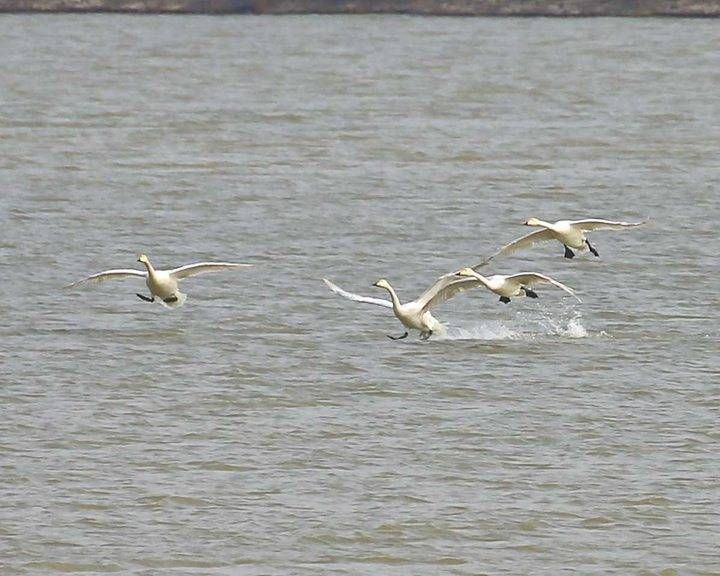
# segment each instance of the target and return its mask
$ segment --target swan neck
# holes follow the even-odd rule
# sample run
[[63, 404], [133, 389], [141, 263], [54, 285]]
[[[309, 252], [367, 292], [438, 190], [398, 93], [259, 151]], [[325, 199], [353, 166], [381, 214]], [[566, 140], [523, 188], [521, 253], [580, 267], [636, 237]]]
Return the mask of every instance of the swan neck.
[[554, 224], [541, 220], [537, 219], [534, 225], [539, 227], [543, 227], [548, 229], [552, 229], [554, 228]]
[[388, 283], [387, 287], [386, 288], [390, 294], [393, 303], [394, 309], [398, 309], [401, 305], [400, 301], [393, 287]]
[[155, 270], [151, 263], [150, 264], [149, 260], [143, 262], [145, 265], [147, 269], [149, 276], [154, 276], [155, 272]]
[[484, 285], [487, 287], [489, 286], [488, 279], [484, 276], [476, 272], [475, 271], [474, 276], [474, 277]]

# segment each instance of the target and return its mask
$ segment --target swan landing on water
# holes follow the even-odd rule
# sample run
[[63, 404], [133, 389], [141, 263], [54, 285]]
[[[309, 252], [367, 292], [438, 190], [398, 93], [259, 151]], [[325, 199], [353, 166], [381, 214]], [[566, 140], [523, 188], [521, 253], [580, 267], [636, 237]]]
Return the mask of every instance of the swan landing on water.
[[164, 306], [171, 307], [180, 307], [188, 297], [178, 289], [178, 284], [182, 279], [204, 273], [223, 269], [241, 267], [248, 267], [253, 265], [222, 262], [203, 262], [185, 265], [171, 270], [156, 270], [152, 265], [146, 255], [142, 254], [138, 256], [137, 261], [145, 265], [146, 271], [131, 269], [114, 269], [103, 271], [66, 286], [66, 288], [73, 288], [85, 285], [100, 283], [110, 279], [134, 276], [144, 278], [151, 295], [149, 297], [139, 293], [135, 294], [141, 299], [148, 302], [154, 302], [157, 297]]
[[[440, 278], [416, 300], [402, 304], [392, 286], [384, 279], [380, 279], [372, 285], [389, 291], [391, 300], [362, 296], [345, 291], [327, 279], [323, 278], [323, 282], [336, 294], [353, 301], [376, 305], [392, 309], [398, 320], [408, 329], [415, 329], [420, 331], [420, 339], [427, 340], [432, 334], [445, 334], [445, 327], [430, 313], [431, 309], [461, 292], [478, 286], [481, 282], [474, 278], [459, 278], [453, 275], [447, 275]], [[408, 336], [407, 330], [400, 337], [388, 336], [388, 338], [395, 340], [402, 339]]]
[[633, 223], [600, 219], [586, 219], [574, 221], [562, 220], [552, 223], [543, 221], [536, 218], [531, 218], [524, 222], [524, 225], [543, 228], [518, 239], [504, 246], [494, 254], [473, 268], [477, 270], [499, 256], [510, 254], [538, 243], [553, 240], [557, 240], [564, 245], [565, 251], [564, 256], [569, 259], [574, 258], [575, 254], [572, 249], [579, 251], [588, 250], [597, 257], [599, 253], [590, 243], [585, 233], [587, 231], [609, 229], [622, 229], [644, 225], [646, 221]]
[[481, 284], [489, 290], [500, 296], [499, 300], [504, 303], [509, 303], [512, 297], [522, 297], [537, 298], [537, 295], [530, 287], [537, 284], [550, 284], [565, 291], [573, 296], [580, 302], [582, 301], [575, 294], [574, 290], [546, 275], [534, 272], [509, 275], [494, 275], [487, 277], [480, 274], [471, 268], [464, 268], [455, 273], [455, 276], [477, 279]]

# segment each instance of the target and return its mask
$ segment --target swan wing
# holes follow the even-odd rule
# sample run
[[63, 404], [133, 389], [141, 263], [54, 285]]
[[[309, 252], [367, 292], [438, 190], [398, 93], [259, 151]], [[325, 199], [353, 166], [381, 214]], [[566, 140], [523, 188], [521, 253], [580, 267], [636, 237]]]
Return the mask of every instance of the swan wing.
[[392, 309], [393, 306], [391, 301], [383, 299], [363, 296], [345, 291], [327, 279], [323, 278], [323, 281], [331, 291], [343, 297], [353, 301], [377, 305]]
[[537, 243], [549, 241], [554, 239], [553, 232], [547, 228], [543, 228], [532, 232], [507, 244], [501, 248], [495, 253], [477, 265], [473, 266], [473, 271], [484, 266], [497, 257], [514, 253], [515, 252], [532, 246]]
[[550, 284], [563, 290], [570, 294], [580, 302], [582, 302], [578, 296], [576, 295], [574, 290], [560, 282], [555, 280], [552, 278], [543, 274], [531, 272], [533, 273], [521, 273], [507, 276], [507, 280], [513, 281], [523, 285], [532, 286], [538, 284]]
[[176, 280], [180, 280], [192, 276], [205, 273], [229, 268], [244, 267], [249, 267], [253, 265], [249, 264], [243, 264], [223, 262], [201, 262], [182, 266], [168, 271], [169, 275]]
[[133, 269], [111, 269], [94, 274], [88, 277], [65, 286], [65, 288], [73, 288], [81, 286], [98, 284], [107, 280], [132, 276], [146, 278], [147, 272]]
[[584, 220], [572, 221], [570, 224], [583, 230], [616, 229], [620, 229], [644, 225], [646, 221], [632, 223], [620, 221], [612, 221], [601, 219], [582, 219]]
[[450, 299], [459, 293], [469, 289], [477, 287], [480, 283], [478, 279], [467, 277], [459, 277], [453, 274], [448, 274], [441, 277], [415, 301], [424, 310], [429, 310]]

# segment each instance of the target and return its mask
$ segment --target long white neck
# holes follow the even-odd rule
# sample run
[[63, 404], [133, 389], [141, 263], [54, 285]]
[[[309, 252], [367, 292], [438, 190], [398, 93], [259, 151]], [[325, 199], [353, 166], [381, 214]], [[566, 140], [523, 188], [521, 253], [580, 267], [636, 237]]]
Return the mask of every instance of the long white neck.
[[388, 284], [386, 288], [390, 294], [392, 301], [394, 309], [397, 310], [400, 308], [401, 304], [399, 299], [395, 291], [389, 283]]
[[542, 227], [552, 230], [556, 226], [552, 223], [537, 219], [535, 219], [531, 225], [530, 223], [531, 226]]
[[482, 284], [489, 288], [489, 283], [488, 279], [484, 276], [475, 271], [472, 272], [474, 272], [473, 277], [480, 281]]
[[155, 274], [155, 270], [151, 263], [147, 259], [143, 261], [147, 269], [149, 277], [153, 277]]

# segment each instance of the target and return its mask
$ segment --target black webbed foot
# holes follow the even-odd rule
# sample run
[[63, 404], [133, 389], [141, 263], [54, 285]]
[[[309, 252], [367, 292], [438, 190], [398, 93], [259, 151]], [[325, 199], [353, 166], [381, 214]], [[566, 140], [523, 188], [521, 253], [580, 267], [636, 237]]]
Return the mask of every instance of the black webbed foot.
[[139, 293], [136, 293], [136, 296], [142, 300], [148, 302], [154, 302], [155, 299], [154, 296], [148, 297], [143, 295]]
[[574, 258], [575, 257], [575, 253], [567, 246], [565, 244], [565, 250], [564, 257], [570, 259]]
[[174, 303], [178, 301], [178, 297], [174, 295], [167, 298], [163, 299], [164, 302], [169, 304]]
[[408, 336], [408, 332], [406, 331], [404, 334], [398, 337], [390, 336], [392, 335], [388, 335], [386, 336], [392, 340], [400, 340], [405, 338]]
[[528, 288], [524, 287], [523, 288], [523, 292], [524, 291], [526, 296], [533, 299], [538, 298], [538, 296], [536, 292]]
[[430, 330], [426, 332], [422, 332], [420, 335], [421, 340], [423, 340], [424, 341], [429, 339], [433, 332], [434, 331]]
[[505, 304], [509, 303], [511, 300], [510, 298], [505, 296], [501, 296], [499, 299], [499, 301]]
[[597, 257], [599, 257], [599, 254], [597, 250], [591, 245], [587, 239], [585, 241], [591, 253]]

